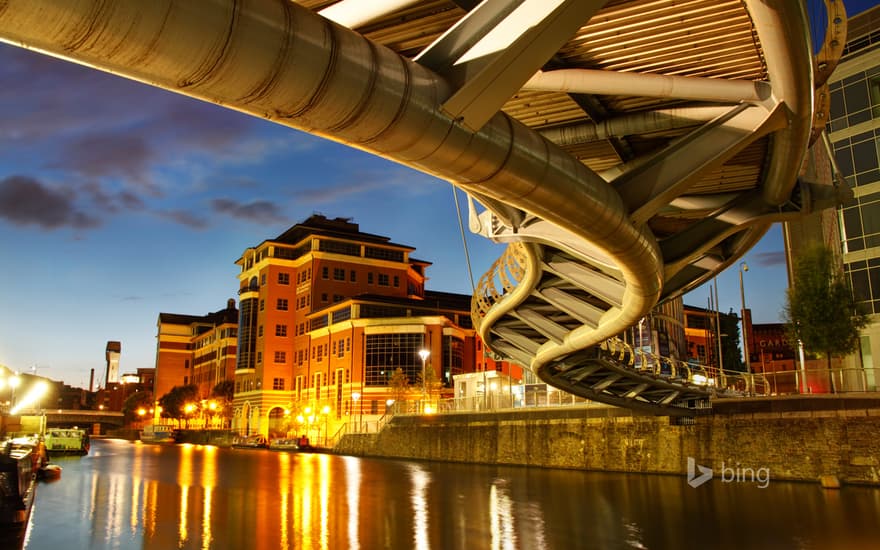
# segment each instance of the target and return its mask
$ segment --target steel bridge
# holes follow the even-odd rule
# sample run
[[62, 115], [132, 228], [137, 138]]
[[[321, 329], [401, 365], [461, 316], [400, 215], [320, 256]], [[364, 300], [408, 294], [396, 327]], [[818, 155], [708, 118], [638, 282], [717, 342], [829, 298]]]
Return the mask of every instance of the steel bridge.
[[[257, 116], [355, 147], [446, 180], [470, 196], [470, 230], [510, 246], [474, 295], [474, 321], [488, 348], [531, 369], [540, 379], [579, 396], [661, 414], [688, 415], [705, 406], [711, 393], [728, 391], [728, 384], [699, 385], [688, 366], [669, 360], [644, 360], [614, 339], [661, 303], [696, 287], [737, 261], [772, 225], [835, 204], [837, 186], [800, 177], [801, 165], [824, 128], [828, 94], [823, 86], [843, 50], [846, 17], [839, 0], [704, 0], [150, 0], [5, 0], [0, 3], [0, 39]], [[827, 9], [828, 26], [810, 28], [808, 9]], [[811, 36], [825, 36], [821, 51], [815, 56]]]

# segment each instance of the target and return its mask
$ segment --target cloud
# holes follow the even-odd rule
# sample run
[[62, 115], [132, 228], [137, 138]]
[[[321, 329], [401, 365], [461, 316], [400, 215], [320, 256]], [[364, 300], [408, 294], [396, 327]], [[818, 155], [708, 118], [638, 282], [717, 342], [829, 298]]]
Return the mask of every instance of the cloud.
[[258, 200], [247, 203], [239, 203], [231, 199], [225, 198], [219, 198], [211, 201], [212, 208], [215, 212], [228, 215], [232, 217], [258, 223], [271, 224], [287, 220], [277, 205], [271, 202], [263, 200]]
[[95, 206], [103, 212], [108, 213], [115, 213], [124, 210], [142, 210], [146, 207], [144, 201], [137, 195], [130, 191], [124, 190], [113, 193], [107, 192], [99, 182], [95, 181], [90, 181], [81, 186], [83, 192], [88, 195]]
[[195, 229], [199, 229], [199, 230], [207, 228], [209, 224], [203, 219], [196, 216], [190, 212], [179, 210], [170, 210], [157, 212], [160, 216], [179, 224]]
[[[88, 134], [68, 141], [63, 145], [58, 159], [50, 164], [52, 168], [71, 171], [89, 178], [120, 177], [128, 181], [134, 181], [145, 187], [151, 187], [147, 177], [150, 165], [158, 156], [151, 145], [143, 137], [126, 133], [106, 133], [104, 134]], [[153, 194], [158, 193], [153, 189]]]
[[786, 263], [785, 251], [771, 251], [769, 252], [763, 252], [755, 254], [758, 265], [766, 267], [778, 266], [787, 264]]
[[270, 124], [261, 119], [205, 102], [15, 47], [0, 44], [0, 115], [4, 122], [0, 127], [0, 160], [15, 160], [21, 165], [29, 156], [40, 157], [40, 167], [58, 170], [66, 181], [73, 175], [89, 178], [119, 178], [124, 183], [140, 186], [151, 185], [155, 195], [162, 180], [157, 172], [171, 168], [184, 174], [168, 187], [178, 191], [180, 181], [193, 181], [191, 172], [211, 165], [249, 164], [259, 162], [269, 155], [310, 146], [316, 138], [289, 136], [277, 133], [268, 138], [259, 131]]
[[54, 229], [62, 227], [81, 229], [93, 228], [99, 226], [99, 220], [77, 209], [72, 194], [63, 193], [49, 187], [37, 180], [28, 176], [13, 175], [0, 180], [0, 217], [5, 219], [16, 225], [36, 225], [46, 229]]
[[320, 187], [307, 188], [297, 192], [295, 196], [297, 201], [313, 203], [325, 203], [341, 200], [353, 195], [377, 191], [398, 196], [402, 193], [408, 196], [420, 196], [435, 190], [438, 183], [443, 183], [442, 180], [405, 168], [393, 168], [385, 170], [356, 170], [345, 173], [342, 177], [346, 178], [346, 183], [334, 185], [326, 184]]

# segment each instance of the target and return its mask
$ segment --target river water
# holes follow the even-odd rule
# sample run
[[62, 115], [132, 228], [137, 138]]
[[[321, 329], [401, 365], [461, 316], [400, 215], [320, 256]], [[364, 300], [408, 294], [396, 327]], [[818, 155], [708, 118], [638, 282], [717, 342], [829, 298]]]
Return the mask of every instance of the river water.
[[857, 487], [823, 491], [817, 484], [713, 480], [693, 489], [683, 477], [482, 466], [222, 448], [194, 445], [153, 446], [119, 440], [93, 440], [89, 456], [52, 459], [64, 468], [60, 480], [39, 485], [24, 548], [39, 550], [216, 548], [221, 549], [554, 549], [607, 548], [690, 549], [813, 548], [880, 549], [880, 488]]

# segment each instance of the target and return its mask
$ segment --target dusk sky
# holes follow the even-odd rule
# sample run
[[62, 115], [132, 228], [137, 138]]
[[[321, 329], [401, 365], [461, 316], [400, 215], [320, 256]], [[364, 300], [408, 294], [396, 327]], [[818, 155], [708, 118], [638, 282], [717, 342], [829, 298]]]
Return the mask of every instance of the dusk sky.
[[[450, 184], [355, 150], [249, 116], [0, 43], [0, 236], [2, 307], [0, 314], [0, 365], [26, 372], [36, 365], [38, 375], [87, 388], [91, 368], [95, 368], [96, 384], [103, 384], [105, 346], [108, 340], [122, 341], [120, 373], [154, 366], [158, 314], [162, 312], [201, 315], [224, 308], [228, 298], [237, 298], [236, 259], [248, 247], [273, 238], [317, 211], [329, 217], [351, 217], [364, 230], [416, 248], [414, 256], [434, 263], [428, 271], [428, 289], [464, 293], [472, 292]], [[756, 322], [779, 322], [786, 284], [781, 230], [778, 225], [746, 257], [745, 293]], [[505, 247], [467, 233], [475, 280], [480, 278]], [[738, 265], [718, 277], [721, 311], [740, 308]], [[710, 289], [705, 285], [685, 297], [688, 304], [706, 307]]]

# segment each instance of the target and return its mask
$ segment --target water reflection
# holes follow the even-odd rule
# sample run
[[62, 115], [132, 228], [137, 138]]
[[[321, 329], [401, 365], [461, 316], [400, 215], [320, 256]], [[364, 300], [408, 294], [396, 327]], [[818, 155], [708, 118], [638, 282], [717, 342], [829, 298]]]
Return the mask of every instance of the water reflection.
[[766, 490], [747, 484], [710, 483], [692, 490], [683, 478], [474, 466], [217, 448], [193, 445], [159, 447], [118, 441], [95, 441], [90, 456], [59, 460], [65, 469], [61, 481], [39, 487], [27, 547], [32, 549], [171, 548], [306, 548], [310, 549], [363, 548], [475, 549], [556, 548], [871, 548], [880, 540], [880, 490], [865, 488], [824, 491], [815, 485], [772, 482]]

